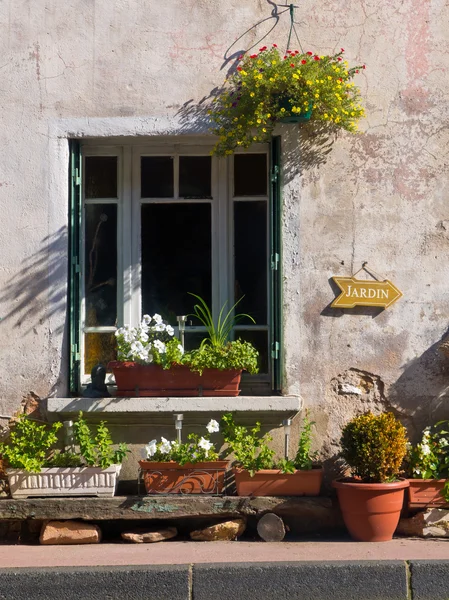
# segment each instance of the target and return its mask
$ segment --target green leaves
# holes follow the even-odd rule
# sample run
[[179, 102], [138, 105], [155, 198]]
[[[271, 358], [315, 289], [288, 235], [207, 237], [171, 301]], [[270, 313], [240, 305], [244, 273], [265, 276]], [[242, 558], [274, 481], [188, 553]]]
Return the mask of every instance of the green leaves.
[[293, 462], [297, 469], [306, 470], [312, 469], [313, 463], [317, 458], [318, 452], [311, 453], [312, 437], [312, 427], [315, 423], [314, 421], [310, 421], [308, 411], [306, 411], [299, 439], [297, 452]]
[[99, 424], [96, 435], [93, 435], [87, 423], [83, 418], [83, 413], [80, 411], [78, 419], [73, 426], [75, 439], [78, 444], [80, 449], [80, 453], [87, 465], [95, 467], [107, 468], [114, 464], [121, 464], [129, 451], [126, 444], [120, 443], [117, 450], [112, 449], [112, 441], [109, 430], [104, 421]]
[[205, 368], [212, 368], [222, 370], [230, 369], [241, 370], [245, 370], [252, 374], [258, 373], [258, 359], [259, 353], [250, 342], [244, 342], [240, 340], [228, 343], [222, 347], [203, 344], [200, 348], [185, 354], [183, 363], [188, 365], [192, 371], [198, 371], [201, 375]]
[[59, 422], [55, 423], [50, 427], [45, 424], [40, 424], [22, 415], [16, 422], [11, 431], [9, 440], [5, 443], [0, 443], [0, 454], [7, 462], [9, 467], [17, 469], [22, 469], [29, 472], [39, 472], [47, 463], [51, 453], [51, 448], [57, 443], [57, 432], [63, 425]]

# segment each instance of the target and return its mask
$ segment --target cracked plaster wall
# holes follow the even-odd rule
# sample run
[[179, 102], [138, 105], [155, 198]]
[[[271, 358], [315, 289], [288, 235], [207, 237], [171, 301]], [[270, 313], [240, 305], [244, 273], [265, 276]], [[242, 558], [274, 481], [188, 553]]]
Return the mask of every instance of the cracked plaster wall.
[[[296, 13], [303, 48], [329, 54], [344, 47], [349, 61], [368, 65], [358, 78], [368, 113], [360, 135], [326, 139], [305, 128], [283, 127], [284, 172], [283, 251], [285, 360], [285, 392], [300, 393], [316, 418], [319, 437], [332, 453], [342, 422], [365, 407], [391, 406], [408, 418], [412, 431], [447, 409], [448, 364], [435, 348], [448, 329], [447, 261], [449, 244], [448, 161], [448, 5], [442, 0], [359, 0], [315, 2], [304, 0]], [[275, 2], [260, 0], [172, 0], [163, 3], [152, 0], [4, 0], [0, 5], [0, 148], [0, 205], [2, 209], [0, 236], [0, 413], [13, 411], [30, 389], [42, 396], [67, 393], [65, 357], [67, 212], [67, 143], [55, 133], [63, 120], [103, 118], [102, 136], [112, 131], [111, 118], [144, 119], [138, 133], [145, 133], [145, 118], [172, 119], [188, 100], [192, 109], [181, 114], [180, 131], [195, 125], [197, 103], [219, 84], [232, 63], [222, 57], [237, 56], [275, 26], [263, 42], [283, 44], [287, 39], [288, 13], [274, 19]], [[328, 307], [335, 295], [328, 278], [357, 271], [363, 260], [402, 290], [404, 297], [393, 307], [381, 313], [369, 310], [335, 311]], [[335, 382], [361, 372], [382, 383], [382, 393], [342, 394]], [[261, 21], [230, 49], [232, 42]]]

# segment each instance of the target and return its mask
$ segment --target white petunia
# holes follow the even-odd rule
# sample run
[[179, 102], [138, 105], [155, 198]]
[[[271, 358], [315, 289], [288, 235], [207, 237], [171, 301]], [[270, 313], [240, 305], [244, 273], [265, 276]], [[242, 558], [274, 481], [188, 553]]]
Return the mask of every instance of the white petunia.
[[163, 437], [161, 437], [161, 445], [159, 449], [162, 454], [166, 454], [170, 452], [171, 448], [171, 442], [166, 439]]
[[208, 440], [203, 437], [202, 436], [198, 443], [198, 446], [206, 451], [205, 452], [206, 457], [208, 456], [208, 452], [213, 446], [213, 444]]
[[429, 445], [426, 444], [422, 444], [421, 447], [422, 454], [425, 456], [429, 455], [431, 453], [431, 449], [430, 449]]
[[161, 341], [159, 340], [155, 340], [153, 344], [153, 347], [160, 353], [164, 353], [166, 352], [166, 348], [165, 344]]
[[151, 323], [152, 317], [147, 314], [142, 316], [142, 324], [146, 326], [147, 326]]
[[439, 445], [443, 447], [449, 445], [449, 441], [446, 438], [442, 437], [444, 438], [440, 438], [439, 443]]
[[146, 456], [147, 457], [149, 458], [155, 455], [157, 451], [157, 443], [156, 439], [153, 439], [145, 446]]
[[158, 323], [150, 329], [152, 329], [152, 331], [159, 332], [164, 332], [166, 329], [166, 327], [164, 323]]
[[184, 352], [184, 349], [182, 345], [180, 344], [179, 343], [177, 347], [178, 349], [181, 353], [183, 356]]
[[172, 326], [168, 325], [166, 327], [166, 332], [171, 336], [175, 335], [174, 334], [174, 330]]
[[161, 324], [163, 320], [161, 316], [162, 315], [156, 314], [151, 318], [155, 321], [156, 324]]
[[206, 427], [206, 428], [210, 434], [214, 433], [219, 431], [219, 423], [215, 420], [212, 419], [208, 424]]

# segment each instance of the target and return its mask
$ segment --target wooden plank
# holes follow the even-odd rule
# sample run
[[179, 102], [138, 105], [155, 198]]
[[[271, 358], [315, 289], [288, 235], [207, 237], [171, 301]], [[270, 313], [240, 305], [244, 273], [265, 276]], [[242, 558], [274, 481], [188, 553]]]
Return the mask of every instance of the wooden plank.
[[20, 520], [33, 519], [37, 520], [58, 519], [110, 520], [123, 519], [137, 520], [160, 519], [173, 519], [195, 517], [212, 517], [261, 516], [269, 511], [283, 517], [292, 517], [321, 525], [318, 529], [340, 527], [341, 519], [338, 509], [334, 507], [330, 498], [320, 497], [258, 497], [254, 498], [231, 496], [225, 497], [173, 496], [134, 496], [107, 498], [76, 498], [0, 499], [0, 520]]

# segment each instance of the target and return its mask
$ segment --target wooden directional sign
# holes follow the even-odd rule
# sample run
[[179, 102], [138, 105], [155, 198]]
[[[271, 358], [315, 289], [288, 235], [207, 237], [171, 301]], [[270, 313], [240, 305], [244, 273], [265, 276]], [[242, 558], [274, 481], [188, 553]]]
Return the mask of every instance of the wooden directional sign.
[[360, 280], [353, 277], [333, 277], [334, 282], [338, 285], [342, 292], [332, 303], [330, 307], [339, 308], [352, 308], [358, 305], [363, 306], [372, 306], [386, 308], [390, 306], [400, 298], [402, 294], [389, 280], [379, 281]]

